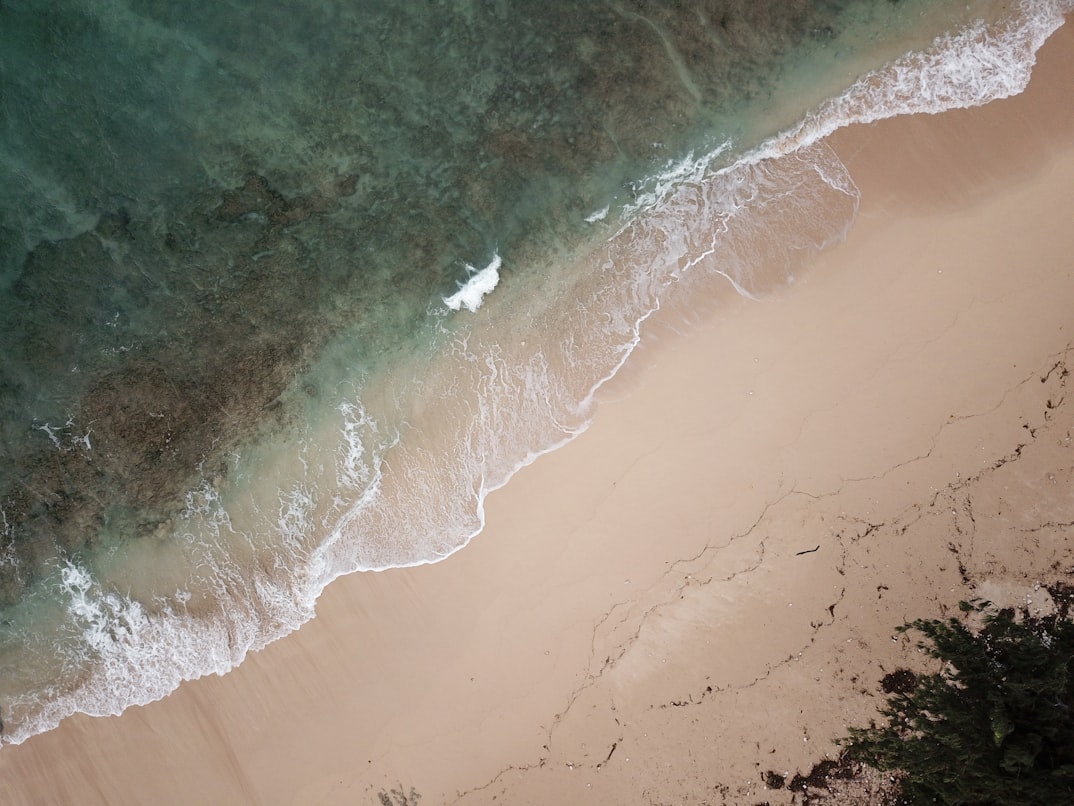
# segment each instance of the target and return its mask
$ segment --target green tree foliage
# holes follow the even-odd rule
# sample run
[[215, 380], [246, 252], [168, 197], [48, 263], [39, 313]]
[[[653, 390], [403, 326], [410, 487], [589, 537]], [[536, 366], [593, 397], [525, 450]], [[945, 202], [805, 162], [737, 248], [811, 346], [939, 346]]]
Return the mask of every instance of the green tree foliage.
[[1057, 614], [1043, 619], [1010, 610], [993, 611], [989, 602], [963, 603], [963, 611], [983, 613], [983, 626], [975, 632], [960, 619], [913, 621], [899, 631], [915, 630], [925, 636], [918, 646], [944, 663], [940, 673], [919, 677], [913, 690], [892, 693], [881, 713], [888, 723], [853, 729], [841, 742], [850, 758], [896, 775], [904, 797], [914, 804], [1074, 804], [1074, 625], [1066, 617], [1066, 606]]

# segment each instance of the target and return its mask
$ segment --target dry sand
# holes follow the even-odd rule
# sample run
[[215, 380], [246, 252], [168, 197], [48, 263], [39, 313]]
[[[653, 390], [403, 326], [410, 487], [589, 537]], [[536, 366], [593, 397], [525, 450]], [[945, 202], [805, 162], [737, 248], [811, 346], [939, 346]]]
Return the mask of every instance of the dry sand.
[[[108, 719], [72, 718], [56, 730], [0, 752], [0, 803], [181, 803], [352, 804], [419, 793], [423, 803], [790, 803], [802, 795], [767, 787], [836, 753], [832, 739], [875, 714], [883, 674], [927, 662], [894, 628], [908, 618], [940, 616], [971, 595], [1047, 608], [1046, 586], [1074, 574], [1074, 400], [1066, 401], [1074, 318], [1074, 32], [1069, 24], [1046, 45], [1028, 93], [978, 110], [895, 120], [841, 132], [832, 141], [863, 191], [860, 218], [844, 244], [820, 257], [793, 288], [770, 301], [729, 305], [680, 336], [660, 322], [625, 376], [608, 388], [589, 432], [528, 468], [488, 500], [487, 529], [468, 548], [439, 565], [343, 578], [325, 592], [315, 622], [252, 657], [234, 673], [190, 683], [163, 701]], [[876, 802], [876, 779], [835, 783], [843, 802]]]

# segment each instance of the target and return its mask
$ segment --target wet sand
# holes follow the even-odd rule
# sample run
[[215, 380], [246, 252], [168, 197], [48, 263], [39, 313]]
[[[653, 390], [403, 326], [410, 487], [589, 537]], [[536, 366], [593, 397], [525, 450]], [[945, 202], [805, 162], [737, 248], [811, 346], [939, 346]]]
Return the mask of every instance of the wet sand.
[[[790, 803], [787, 783], [837, 751], [830, 740], [875, 714], [883, 674], [926, 662], [893, 628], [909, 618], [941, 616], [969, 596], [1048, 607], [1047, 584], [1073, 579], [1074, 402], [1066, 400], [1074, 301], [1074, 34], [1069, 23], [1044, 46], [1028, 93], [975, 110], [899, 119], [843, 131], [831, 139], [863, 193], [859, 218], [844, 244], [820, 256], [792, 288], [765, 302], [734, 301], [679, 334], [673, 313], [656, 322], [628, 370], [604, 391], [594, 425], [576, 441], [525, 469], [488, 500], [486, 529], [468, 547], [439, 565], [348, 577], [329, 586], [314, 622], [250, 658], [235, 672], [186, 684], [166, 700], [110, 718], [73, 717], [51, 732], [0, 752], [0, 801], [7, 803], [379, 803], [394, 790], [427, 803]], [[842, 782], [844, 802], [868, 802], [876, 781]]]

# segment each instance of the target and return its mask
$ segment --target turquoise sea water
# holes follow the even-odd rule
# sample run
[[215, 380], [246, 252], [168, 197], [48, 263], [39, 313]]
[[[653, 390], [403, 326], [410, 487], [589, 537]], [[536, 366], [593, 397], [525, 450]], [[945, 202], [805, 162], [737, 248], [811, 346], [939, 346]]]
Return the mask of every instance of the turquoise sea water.
[[2, 742], [20, 742], [77, 710], [102, 715], [165, 695], [185, 679], [230, 669], [246, 654], [309, 620], [322, 587], [341, 573], [437, 561], [463, 546], [482, 527], [482, 499], [521, 466], [585, 429], [594, 391], [626, 361], [656, 307], [725, 287], [760, 298], [789, 284], [811, 253], [841, 239], [857, 208], [854, 182], [820, 138], [851, 122], [980, 103], [1022, 90], [1036, 49], [1070, 9], [1070, 0], [1028, 0], [1022, 4], [873, 0], [554, 3], [376, 0], [294, 3], [4, 2], [0, 7], [0, 547], [0, 710]]

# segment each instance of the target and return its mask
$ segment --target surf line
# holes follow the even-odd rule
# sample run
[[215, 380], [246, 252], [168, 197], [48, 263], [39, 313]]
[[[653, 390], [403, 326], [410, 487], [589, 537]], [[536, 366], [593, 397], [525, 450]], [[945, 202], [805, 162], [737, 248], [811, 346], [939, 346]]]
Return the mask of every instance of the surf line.
[[467, 281], [454, 294], [443, 298], [444, 303], [453, 310], [458, 311], [464, 306], [471, 312], [476, 312], [482, 303], [484, 297], [495, 289], [499, 281], [499, 270], [502, 264], [501, 256], [497, 252], [485, 268], [478, 270], [470, 264], [465, 264], [469, 276]]

